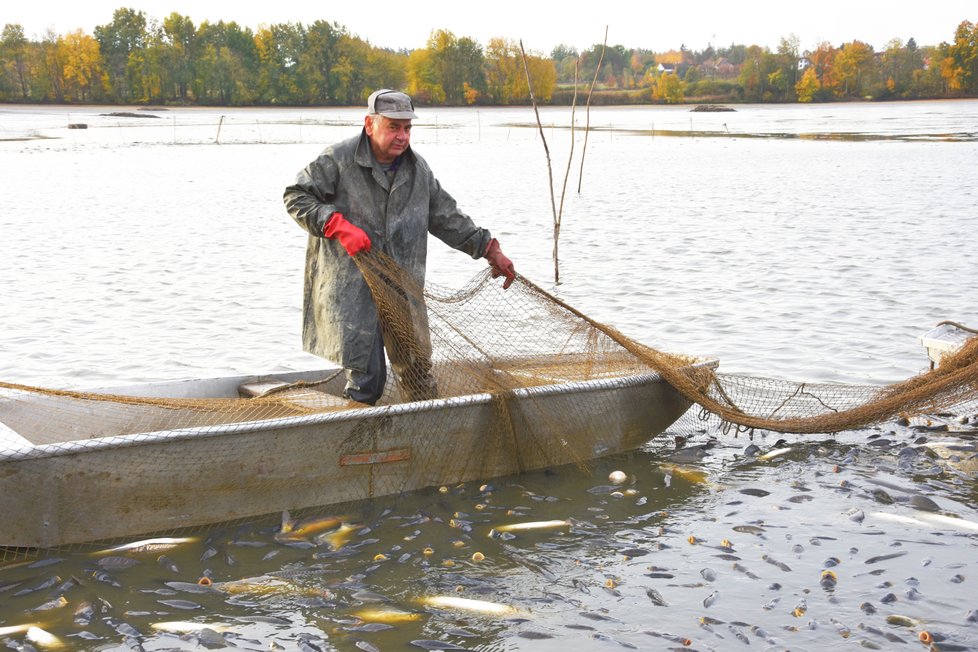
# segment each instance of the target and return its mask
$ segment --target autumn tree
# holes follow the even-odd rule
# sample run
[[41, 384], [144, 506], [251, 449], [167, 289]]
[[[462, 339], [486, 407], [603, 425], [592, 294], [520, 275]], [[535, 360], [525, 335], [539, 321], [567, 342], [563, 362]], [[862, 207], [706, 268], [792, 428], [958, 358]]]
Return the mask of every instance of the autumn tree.
[[873, 82], [876, 71], [872, 47], [863, 42], [857, 40], [843, 45], [834, 62], [834, 75], [836, 79], [836, 92], [842, 97], [864, 97], [866, 87]]
[[[489, 100], [497, 104], [506, 105], [513, 104], [528, 97], [520, 50], [518, 43], [514, 41], [501, 38], [494, 38], [489, 41], [485, 51], [485, 74], [487, 93]], [[571, 56], [565, 53], [559, 53], [560, 58]]]
[[755, 45], [748, 47], [738, 80], [743, 87], [744, 97], [747, 101], [768, 101], [775, 99], [773, 90], [779, 90], [775, 83], [783, 87], [784, 83], [779, 74], [779, 70], [776, 58], [765, 48]]
[[102, 62], [98, 42], [78, 29], [60, 38], [57, 44], [58, 58], [62, 68], [62, 77], [64, 85], [64, 94], [66, 99], [83, 102], [88, 102], [99, 96], [107, 80], [103, 79]]
[[963, 92], [973, 94], [978, 92], [978, 25], [965, 21], [960, 23], [955, 32], [954, 40], [947, 49], [947, 55], [942, 63], [942, 74], [948, 81], [948, 88], [958, 93]]
[[[486, 84], [483, 66], [484, 57], [481, 46], [469, 37], [458, 38], [449, 30], [435, 30], [430, 36], [426, 46], [427, 56], [412, 57], [409, 61], [409, 75], [422, 87], [425, 94], [443, 97], [443, 102], [456, 105], [464, 104], [466, 99], [466, 86], [485, 92]], [[419, 69], [414, 64], [424, 64]]]
[[684, 83], [680, 78], [677, 72], [673, 71], [668, 73], [664, 72], [659, 75], [652, 89], [652, 99], [654, 100], [671, 104], [680, 103], [684, 100]]
[[804, 103], [812, 102], [818, 99], [820, 88], [818, 77], [813, 67], [808, 67], [803, 74], [801, 78], [795, 86], [795, 90], [798, 101]]

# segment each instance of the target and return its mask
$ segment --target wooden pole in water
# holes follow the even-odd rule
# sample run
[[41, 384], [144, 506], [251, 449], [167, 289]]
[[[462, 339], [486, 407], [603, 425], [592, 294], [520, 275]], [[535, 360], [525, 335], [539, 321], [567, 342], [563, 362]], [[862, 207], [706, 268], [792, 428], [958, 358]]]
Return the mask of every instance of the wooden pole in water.
[[221, 129], [224, 119], [225, 115], [221, 115], [220, 118], [215, 141], [215, 144], [220, 144], [219, 141]]

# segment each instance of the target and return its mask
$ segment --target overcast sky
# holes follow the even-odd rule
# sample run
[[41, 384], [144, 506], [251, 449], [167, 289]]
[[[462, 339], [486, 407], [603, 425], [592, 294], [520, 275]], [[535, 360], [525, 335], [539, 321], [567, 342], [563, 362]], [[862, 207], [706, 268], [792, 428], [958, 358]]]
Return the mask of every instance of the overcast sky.
[[491, 0], [480, 4], [458, 0], [418, 0], [402, 3], [365, 0], [252, 2], [243, 0], [76, 0], [70, 3], [39, 0], [7, 0], [0, 12], [0, 23], [20, 23], [29, 37], [41, 38], [49, 27], [60, 35], [79, 28], [92, 35], [96, 25], [110, 23], [114, 9], [127, 6], [144, 12], [148, 18], [161, 19], [175, 11], [192, 19], [197, 26], [203, 21], [232, 20], [253, 30], [265, 23], [300, 22], [307, 25], [319, 19], [336, 22], [376, 46], [412, 49], [424, 46], [433, 29], [446, 29], [459, 37], [471, 37], [483, 45], [496, 36], [523, 41], [525, 49], [548, 55], [554, 46], [563, 43], [583, 50], [602, 41], [607, 26], [609, 45], [664, 51], [682, 46], [698, 51], [708, 45], [755, 44], [776, 49], [782, 36], [797, 35], [802, 50], [813, 49], [823, 40], [838, 45], [858, 38], [881, 50], [893, 37], [905, 41], [912, 36], [920, 46], [952, 41], [954, 30], [961, 21], [978, 22], [978, 0], [939, 0], [933, 3], [916, 0], [816, 0], [808, 3], [785, 0], [694, 0], [690, 2], [651, 2], [647, 0], [606, 0], [592, 3], [550, 2], [538, 0]]

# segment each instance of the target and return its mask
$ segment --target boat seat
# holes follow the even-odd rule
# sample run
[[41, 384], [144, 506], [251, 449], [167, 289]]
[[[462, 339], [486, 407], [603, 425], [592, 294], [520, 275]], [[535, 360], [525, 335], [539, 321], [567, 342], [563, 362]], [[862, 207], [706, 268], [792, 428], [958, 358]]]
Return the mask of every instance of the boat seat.
[[240, 397], [245, 398], [254, 398], [263, 396], [271, 391], [288, 386], [289, 383], [278, 381], [261, 381], [259, 382], [245, 383], [238, 386], [238, 392]]
[[0, 421], [0, 452], [6, 452], [29, 448], [34, 448], [34, 444]]
[[284, 403], [291, 403], [305, 409], [321, 409], [333, 407], [355, 407], [356, 402], [313, 387], [298, 386], [288, 389], [293, 384], [279, 381], [265, 381], [263, 382], [245, 383], [238, 386], [239, 395], [243, 398], [259, 398], [274, 392], [275, 399], [279, 399]]

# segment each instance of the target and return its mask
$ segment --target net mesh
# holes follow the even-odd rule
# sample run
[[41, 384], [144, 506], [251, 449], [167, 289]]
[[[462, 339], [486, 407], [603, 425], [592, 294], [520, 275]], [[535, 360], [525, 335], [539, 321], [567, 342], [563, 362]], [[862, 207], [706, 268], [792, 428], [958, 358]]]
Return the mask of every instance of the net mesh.
[[831, 433], [921, 414], [964, 413], [978, 409], [978, 338], [972, 338], [932, 370], [888, 387], [802, 383], [719, 372], [714, 361], [655, 350], [591, 319], [522, 277], [506, 291], [484, 271], [459, 290], [417, 286], [387, 257], [374, 251], [355, 258], [373, 293], [392, 370], [383, 399], [372, 407], [342, 398], [344, 375], [333, 368], [313, 377], [257, 378], [150, 386], [119, 394], [50, 389], [0, 382], [0, 495], [4, 516], [0, 537], [6, 553], [177, 532], [265, 514], [352, 502], [421, 488], [483, 479], [562, 464], [586, 465], [589, 459], [646, 445], [668, 427], [680, 434], [703, 428], [702, 419], [723, 427], [793, 433]]

